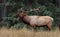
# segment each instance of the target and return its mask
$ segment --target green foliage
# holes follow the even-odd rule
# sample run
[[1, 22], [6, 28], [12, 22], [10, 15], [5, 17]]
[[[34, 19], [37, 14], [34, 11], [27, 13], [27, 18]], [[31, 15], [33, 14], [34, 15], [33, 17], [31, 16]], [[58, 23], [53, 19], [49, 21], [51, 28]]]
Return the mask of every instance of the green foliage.
[[46, 11], [42, 14], [46, 16], [49, 15], [47, 16], [52, 16], [52, 12], [45, 10]]
[[[23, 28], [24, 25], [25, 25], [24, 23], [23, 24], [21, 20], [19, 20], [19, 18], [16, 18], [16, 14], [18, 9], [23, 8], [24, 10], [28, 11], [30, 10], [29, 7], [27, 6], [26, 1], [23, 0], [20, 0], [20, 1], [19, 0], [7, 0], [6, 4], [5, 4], [7, 9], [7, 16], [6, 17], [4, 17], [4, 22], [6, 22], [6, 25], [4, 26], [10, 27], [13, 26], [14, 28], [19, 29], [19, 28]], [[39, 16], [42, 15], [43, 16], [43, 15], [46, 15], [47, 16], [48, 15], [48, 16], [52, 16], [55, 19], [55, 16], [54, 13], [58, 12], [56, 11], [58, 9], [56, 8], [55, 4], [52, 3], [52, 0], [38, 0], [38, 4], [37, 5], [33, 3], [32, 5], [32, 8], [37, 8], [40, 7], [39, 11], [37, 11], [37, 13], [33, 11], [33, 12], [29, 12], [27, 13], [28, 15], [39, 15]], [[53, 25], [56, 26], [56, 24]], [[56, 22], [55, 20], [54, 22]], [[39, 13], [37, 14], [37, 13]]]
[[26, 25], [23, 23], [17, 23], [16, 26], [15, 24], [13, 28], [17, 29], [21, 29]]

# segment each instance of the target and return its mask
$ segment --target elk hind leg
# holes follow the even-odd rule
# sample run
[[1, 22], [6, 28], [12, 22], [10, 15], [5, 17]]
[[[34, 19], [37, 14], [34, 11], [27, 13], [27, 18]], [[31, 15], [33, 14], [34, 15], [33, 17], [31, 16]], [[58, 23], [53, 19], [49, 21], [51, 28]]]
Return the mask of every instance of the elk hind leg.
[[47, 26], [49, 29], [49, 31], [52, 30], [52, 22], [49, 22], [47, 25]]

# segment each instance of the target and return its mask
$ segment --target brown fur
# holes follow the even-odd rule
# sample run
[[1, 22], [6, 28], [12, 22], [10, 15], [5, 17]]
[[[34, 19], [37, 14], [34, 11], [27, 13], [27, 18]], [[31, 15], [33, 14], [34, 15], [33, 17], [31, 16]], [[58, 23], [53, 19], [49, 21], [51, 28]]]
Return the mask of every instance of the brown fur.
[[35, 26], [42, 26], [46, 25], [49, 29], [50, 31], [52, 27], [50, 26], [52, 26], [53, 18], [49, 16], [29, 16], [25, 13], [23, 12], [16, 15], [24, 22], [24, 23], [29, 24], [35, 28], [37, 27]]

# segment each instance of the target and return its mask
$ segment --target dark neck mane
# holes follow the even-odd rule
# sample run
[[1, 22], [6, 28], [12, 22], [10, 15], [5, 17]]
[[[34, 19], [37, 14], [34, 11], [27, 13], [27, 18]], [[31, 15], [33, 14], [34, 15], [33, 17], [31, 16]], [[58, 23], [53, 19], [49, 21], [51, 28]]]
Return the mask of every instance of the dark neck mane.
[[[21, 18], [21, 19], [23, 23], [28, 24], [30, 23], [28, 22], [27, 22], [25, 17], [27, 16], [27, 15]], [[27, 17], [27, 19], [28, 19], [28, 18]]]

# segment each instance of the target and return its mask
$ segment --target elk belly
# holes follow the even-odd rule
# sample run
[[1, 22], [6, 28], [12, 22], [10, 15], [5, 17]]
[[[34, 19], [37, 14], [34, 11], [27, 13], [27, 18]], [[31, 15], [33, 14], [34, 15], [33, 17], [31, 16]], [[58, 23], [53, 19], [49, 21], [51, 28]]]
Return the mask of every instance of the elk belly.
[[37, 24], [37, 20], [35, 19], [31, 19], [30, 21], [30, 25], [34, 26], [35, 25]]
[[42, 25], [46, 25], [48, 22], [48, 18], [47, 20], [43, 18], [39, 18], [37, 21], [37, 24], [35, 24], [39, 26]]

